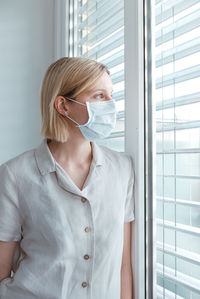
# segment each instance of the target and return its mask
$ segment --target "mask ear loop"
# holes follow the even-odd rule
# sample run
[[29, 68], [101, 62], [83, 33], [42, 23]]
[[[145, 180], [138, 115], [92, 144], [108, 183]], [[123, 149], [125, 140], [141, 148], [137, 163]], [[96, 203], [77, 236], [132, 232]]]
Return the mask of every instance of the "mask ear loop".
[[66, 97], [64, 98], [68, 98], [66, 99], [70, 100], [81, 105], [86, 106], [86, 104], [84, 104], [73, 99]]
[[[88, 106], [87, 105], [79, 102], [73, 99], [66, 97], [64, 98], [67, 98], [69, 100], [84, 106]], [[68, 118], [72, 121], [78, 126], [75, 127], [80, 127], [80, 124], [79, 124], [74, 120], [65, 114], [67, 113], [65, 111], [64, 113], [66, 116]]]
[[67, 117], [66, 112], [64, 112], [65, 116], [75, 123], [77, 128], [78, 127], [81, 126], [74, 120], [68, 116]]

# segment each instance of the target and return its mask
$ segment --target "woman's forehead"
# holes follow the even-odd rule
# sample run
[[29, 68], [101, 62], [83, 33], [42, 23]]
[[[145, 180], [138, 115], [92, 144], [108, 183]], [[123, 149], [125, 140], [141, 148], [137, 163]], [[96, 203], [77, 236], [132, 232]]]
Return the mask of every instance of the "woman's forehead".
[[88, 90], [92, 92], [97, 90], [101, 90], [105, 92], [112, 92], [113, 89], [111, 77], [106, 73], [104, 73]]

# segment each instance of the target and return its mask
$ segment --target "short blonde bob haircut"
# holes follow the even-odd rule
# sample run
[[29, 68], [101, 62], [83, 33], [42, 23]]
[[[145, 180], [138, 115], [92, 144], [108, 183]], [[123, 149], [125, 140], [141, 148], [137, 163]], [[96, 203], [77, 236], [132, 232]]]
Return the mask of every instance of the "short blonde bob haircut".
[[66, 142], [68, 138], [69, 133], [68, 128], [67, 118], [60, 114], [56, 109], [54, 103], [57, 96], [63, 96], [71, 98], [75, 98], [81, 93], [89, 88], [106, 72], [110, 75], [110, 73], [106, 66], [100, 63], [93, 60], [87, 58], [75, 57], [63, 57], [50, 65], [47, 70], [43, 79], [41, 89], [41, 100], [40, 105], [42, 118], [42, 122], [41, 135], [46, 137], [47, 139], [54, 140], [61, 142]]

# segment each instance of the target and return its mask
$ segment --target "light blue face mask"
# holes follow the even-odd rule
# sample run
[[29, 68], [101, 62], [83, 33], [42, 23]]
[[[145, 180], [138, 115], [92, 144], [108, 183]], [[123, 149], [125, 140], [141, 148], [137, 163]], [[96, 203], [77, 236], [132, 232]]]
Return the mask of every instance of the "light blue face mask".
[[70, 98], [66, 98], [76, 103], [86, 106], [87, 108], [88, 113], [89, 117], [88, 122], [82, 125], [78, 124], [75, 120], [66, 115], [69, 119], [76, 123], [79, 128], [84, 136], [89, 140], [92, 141], [105, 138], [109, 136], [114, 128], [116, 124], [116, 108], [115, 101], [113, 100], [93, 102], [86, 102], [86, 104], [84, 104]]

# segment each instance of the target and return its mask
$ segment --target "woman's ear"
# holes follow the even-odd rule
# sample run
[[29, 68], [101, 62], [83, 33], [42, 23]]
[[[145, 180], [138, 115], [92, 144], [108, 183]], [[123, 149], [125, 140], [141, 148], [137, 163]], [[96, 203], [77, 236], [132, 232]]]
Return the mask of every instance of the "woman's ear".
[[56, 109], [58, 112], [59, 113], [62, 115], [64, 115], [64, 116], [68, 114], [68, 109], [67, 100], [62, 96], [57, 96], [54, 102], [54, 105]]

